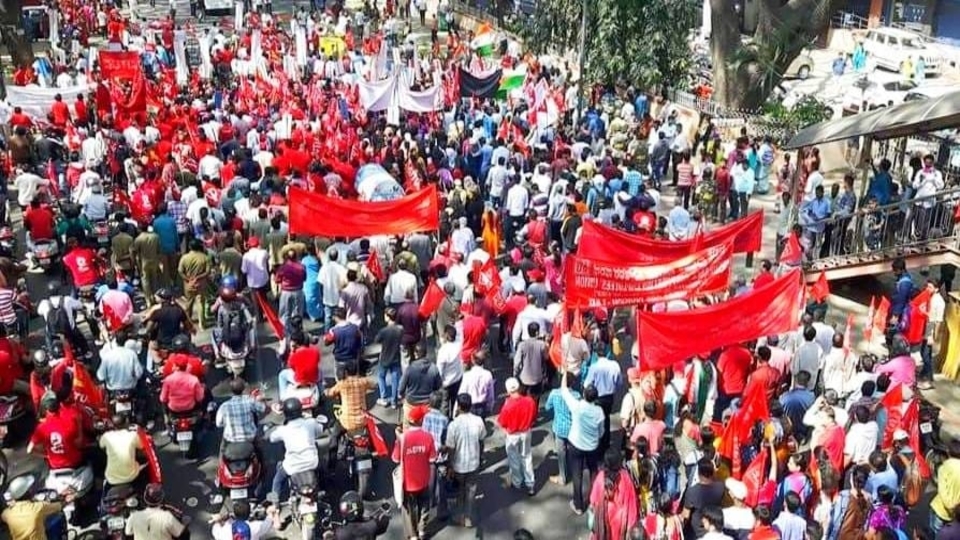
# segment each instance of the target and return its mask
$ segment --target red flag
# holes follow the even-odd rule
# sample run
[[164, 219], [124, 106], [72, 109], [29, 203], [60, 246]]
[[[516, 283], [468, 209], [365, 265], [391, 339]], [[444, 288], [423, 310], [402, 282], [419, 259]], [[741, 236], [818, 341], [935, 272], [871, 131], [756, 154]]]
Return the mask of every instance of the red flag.
[[475, 270], [474, 279], [474, 286], [477, 293], [485, 295], [489, 292], [500, 289], [501, 283], [501, 279], [495, 263], [491, 257], [477, 270]]
[[365, 413], [365, 420], [367, 429], [373, 446], [374, 456], [381, 457], [388, 455], [388, 447], [377, 425], [376, 420], [373, 416], [368, 413]]
[[755, 423], [759, 420], [768, 420], [770, 416], [765, 390], [762, 385], [751, 385], [749, 393], [744, 395], [740, 406], [730, 419], [722, 436], [719, 453], [733, 461], [732, 474], [735, 478], [740, 478], [741, 474], [740, 467], [740, 441], [749, 441]]
[[73, 373], [73, 398], [78, 404], [82, 405], [87, 412], [91, 413], [97, 418], [105, 418], [109, 417], [107, 401], [102, 390], [96, 383], [84, 364], [76, 360], [72, 348], [66, 340], [63, 344], [64, 352], [64, 363]]
[[890, 302], [886, 297], [882, 297], [877, 308], [872, 321], [873, 329], [880, 333], [882, 335], [884, 335], [886, 331], [887, 322], [890, 306]]
[[921, 476], [925, 479], [929, 479], [932, 474], [921, 450], [920, 443], [919, 398], [914, 398], [909, 403], [901, 419], [901, 428], [908, 433], [908, 441], [909, 445], [913, 451]]
[[439, 308], [445, 297], [445, 293], [437, 284], [435, 280], [431, 280], [428, 285], [422, 297], [418, 311], [420, 317], [426, 319], [433, 315]]
[[149, 477], [151, 483], [162, 483], [162, 475], [159, 460], [156, 453], [156, 449], [152, 437], [142, 427], [138, 427], [137, 431], [141, 446], [146, 458]]
[[563, 364], [563, 357], [561, 344], [562, 336], [566, 331], [566, 311], [565, 307], [561, 305], [559, 312], [555, 318], [552, 325], [552, 337], [548, 353], [551, 361], [557, 369]]
[[822, 302], [829, 296], [830, 292], [829, 285], [824, 271], [821, 272], [817, 280], [810, 288], [810, 294], [813, 299], [818, 302]]
[[876, 300], [874, 296], [872, 296], [869, 308], [866, 317], [866, 321], [864, 327], [864, 339], [868, 342], [872, 340], [873, 326], [873, 321], [876, 311]]
[[747, 488], [747, 498], [744, 502], [751, 508], [756, 507], [759, 501], [761, 487], [762, 487], [769, 477], [768, 470], [769, 449], [766, 445], [762, 445], [759, 453], [751, 463], [747, 467], [742, 479]]
[[852, 341], [852, 330], [854, 323], [854, 317], [852, 313], [848, 315], [844, 335], [844, 341], [843, 350], [845, 355], [849, 353], [852, 348], [851, 339]]
[[47, 176], [50, 183], [50, 189], [53, 195], [57, 198], [59, 198], [59, 178], [57, 173], [56, 168], [52, 159], [49, 159], [47, 167]]
[[910, 303], [909, 308], [908, 324], [904, 333], [904, 337], [910, 345], [918, 345], [923, 341], [926, 327], [929, 317], [929, 307], [933, 292], [926, 288], [918, 293]]
[[103, 306], [103, 313], [105, 322], [109, 331], [113, 333], [123, 327], [123, 322], [116, 314], [115, 310], [109, 305], [104, 303]]
[[378, 253], [374, 250], [370, 250], [368, 260], [367, 258], [366, 265], [368, 270], [379, 283], [385, 281], [385, 275], [379, 260]]
[[885, 450], [892, 447], [894, 431], [899, 428], [902, 422], [902, 413], [901, 408], [903, 401], [903, 393], [902, 384], [899, 384], [889, 389], [880, 402], [887, 412], [887, 420], [881, 442], [881, 449]]
[[283, 325], [279, 318], [270, 304], [261, 292], [258, 291], [255, 295], [256, 301], [261, 311], [278, 339], [282, 340], [285, 334]]
[[572, 321], [570, 327], [570, 332], [572, 337], [579, 338], [583, 338], [583, 319], [579, 308], [575, 309]]
[[781, 254], [779, 260], [780, 263], [792, 266], [798, 266], [802, 263], [803, 249], [796, 234], [791, 233], [788, 237], [787, 241]]
[[501, 292], [500, 289], [495, 289], [492, 294], [489, 294], [488, 297], [490, 304], [496, 314], [500, 315], [505, 311], [506, 307], [506, 301]]

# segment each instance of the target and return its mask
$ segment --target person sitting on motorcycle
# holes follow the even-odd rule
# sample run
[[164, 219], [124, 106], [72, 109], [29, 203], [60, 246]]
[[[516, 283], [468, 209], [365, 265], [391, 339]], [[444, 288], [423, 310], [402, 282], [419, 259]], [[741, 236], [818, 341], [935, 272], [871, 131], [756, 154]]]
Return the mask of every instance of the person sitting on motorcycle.
[[325, 392], [325, 396], [332, 397], [340, 396], [341, 408], [337, 414], [337, 419], [341, 427], [348, 433], [365, 428], [367, 424], [367, 394], [377, 388], [377, 383], [372, 379], [360, 375], [358, 363], [347, 363], [345, 377]]
[[100, 259], [95, 251], [88, 247], [84, 247], [76, 237], [68, 237], [66, 241], [66, 252], [63, 258], [63, 262], [70, 276], [74, 289], [78, 291], [88, 288], [95, 288], [100, 282], [102, 277]]
[[276, 472], [272, 482], [272, 497], [278, 501], [283, 501], [284, 490], [288, 483], [289, 478], [297, 474], [315, 472], [319, 465], [319, 454], [316, 442], [322, 432], [322, 426], [316, 419], [303, 417], [303, 410], [300, 401], [295, 398], [289, 398], [283, 401], [282, 409], [285, 423], [270, 432], [268, 438], [271, 443], [282, 442], [285, 450], [283, 461], [276, 467]]
[[[184, 334], [191, 335], [195, 333], [195, 328], [181, 305], [175, 302], [173, 292], [166, 288], [161, 288], [156, 295], [158, 303], [149, 309], [144, 318], [151, 341], [151, 350], [161, 349], [169, 350], [175, 337]], [[154, 361], [152, 356], [149, 363]]]
[[131, 428], [125, 415], [115, 415], [111, 418], [112, 428], [102, 434], [99, 438], [99, 447], [105, 451], [106, 457], [103, 492], [105, 496], [110, 487], [129, 484], [136, 484], [135, 492], [139, 493], [146, 484], [148, 476], [146, 468], [137, 461], [137, 451], [144, 451], [140, 436], [135, 425]]
[[287, 361], [287, 368], [280, 371], [278, 375], [278, 390], [281, 401], [287, 397], [290, 391], [299, 386], [311, 386], [316, 387], [321, 382], [320, 375], [320, 366], [321, 358], [319, 348], [311, 345], [306, 335], [301, 331], [296, 331], [290, 337], [292, 350]]
[[[25, 237], [25, 243], [27, 250], [31, 253], [34, 251], [36, 242], [45, 241], [54, 241], [56, 238], [56, 218], [52, 209], [48, 206], [43, 204], [41, 197], [35, 197], [31, 202], [29, 208], [23, 218], [23, 224], [27, 233]], [[35, 260], [31, 261], [36, 264]]]
[[160, 398], [160, 402], [164, 404], [169, 412], [175, 414], [185, 414], [197, 410], [204, 401], [205, 389], [200, 379], [188, 371], [188, 363], [184, 356], [173, 360], [175, 371], [163, 379]]
[[162, 367], [161, 372], [161, 378], [165, 378], [171, 375], [176, 371], [176, 367], [178, 363], [186, 363], [188, 372], [202, 381], [206, 374], [206, 367], [203, 361], [197, 356], [191, 353], [191, 342], [189, 337], [184, 334], [180, 334], [173, 339], [170, 345], [170, 355]]
[[86, 338], [76, 325], [76, 314], [84, 310], [83, 304], [72, 296], [62, 295], [60, 291], [61, 285], [57, 282], [52, 282], [47, 285], [48, 298], [41, 301], [37, 308], [37, 312], [45, 321], [46, 331], [45, 335], [47, 346], [51, 347], [54, 341], [61, 338], [67, 341], [79, 352], [87, 352], [89, 349]]
[[245, 395], [246, 384], [241, 378], [233, 378], [230, 382], [231, 398], [218, 407], [215, 422], [216, 426], [223, 429], [222, 443], [255, 443], [258, 432], [258, 421], [267, 411], [260, 395], [256, 397]]
[[27, 449], [28, 453], [44, 453], [45, 459], [50, 470], [67, 469], [77, 469], [85, 465], [84, 451], [84, 432], [81, 419], [75, 415], [61, 407], [60, 401], [52, 394], [48, 394], [41, 401], [40, 410], [43, 417], [31, 437]]
[[[31, 397], [30, 385], [27, 381], [23, 360], [24, 356], [18, 344], [7, 342], [8, 348], [0, 347], [0, 397], [14, 394], [26, 397]], [[6, 340], [6, 327], [0, 323], [0, 340]]]
[[27, 269], [25, 265], [19, 263], [19, 257], [16, 250], [16, 238], [13, 229], [9, 227], [2, 227], [0, 230], [0, 272], [8, 285], [12, 285], [18, 282], [23, 276]]
[[121, 347], [120, 342], [124, 335], [120, 335], [117, 340], [106, 343], [100, 350], [100, 364], [96, 373], [97, 379], [103, 383], [109, 395], [119, 392], [135, 393], [144, 372], [135, 349], [127, 345], [131, 341], [136, 345], [135, 341], [130, 340]]
[[62, 502], [34, 501], [33, 497], [39, 485], [37, 476], [26, 474], [13, 479], [8, 486], [4, 496], [7, 506], [0, 514], [0, 518], [7, 526], [11, 540], [47, 540], [49, 535], [51, 540], [57, 540], [66, 537], [66, 525], [63, 521], [61, 514], [64, 503], [72, 501], [72, 494], [67, 493]]
[[389, 525], [390, 515], [385, 511], [372, 518], [365, 518], [363, 502], [359, 493], [355, 491], [349, 491], [340, 496], [339, 509], [341, 516], [344, 520], [344, 524], [335, 531], [334, 539], [339, 540], [373, 540], [385, 533]]
[[30, 390], [34, 409], [39, 412], [42, 399], [51, 392], [62, 400], [67, 398], [72, 394], [73, 376], [62, 364], [54, 367], [49, 360], [48, 355], [44, 350], [39, 350], [34, 353], [33, 360], [34, 367], [29, 380]]
[[131, 295], [134, 291], [133, 287], [127, 284], [129, 292], [122, 290], [115, 274], [111, 272], [107, 274], [104, 284], [98, 289], [96, 297], [100, 311], [103, 315], [109, 332], [114, 333], [118, 332], [133, 325], [135, 321], [134, 315], [135, 311]]
[[85, 244], [89, 233], [92, 231], [92, 226], [81, 213], [80, 207], [75, 204], [70, 203], [63, 205], [63, 218], [57, 223], [56, 230], [57, 237], [66, 243], [69, 238], [74, 238], [81, 245]]
[[175, 540], [189, 537], [189, 532], [181, 517], [164, 504], [165, 495], [161, 484], [149, 484], [145, 490], [143, 498], [146, 508], [132, 512], [127, 520], [125, 531], [126, 536], [135, 540], [145, 539], [160, 540]]
[[243, 349], [245, 342], [251, 351], [255, 346], [255, 330], [254, 319], [247, 306], [238, 296], [235, 288], [221, 287], [219, 294], [218, 305], [216, 309], [217, 324], [213, 331], [213, 336], [216, 352], [219, 356], [220, 346], [224, 345], [234, 351], [239, 351]]
[[264, 538], [275, 536], [274, 532], [281, 527], [282, 522], [279, 516], [279, 508], [275, 505], [271, 505], [266, 508], [266, 520], [250, 520], [251, 510], [249, 502], [243, 500], [233, 501], [233, 508], [232, 517], [228, 514], [220, 514], [214, 517], [211, 532], [213, 540], [260, 540]]

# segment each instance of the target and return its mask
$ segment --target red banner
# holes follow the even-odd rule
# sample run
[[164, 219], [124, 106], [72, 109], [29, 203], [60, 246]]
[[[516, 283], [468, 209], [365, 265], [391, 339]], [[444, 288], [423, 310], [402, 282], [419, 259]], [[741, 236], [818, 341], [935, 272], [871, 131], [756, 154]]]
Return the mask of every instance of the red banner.
[[760, 288], [718, 304], [688, 311], [659, 313], [640, 312], [638, 316], [638, 332], [640, 343], [640, 369], [649, 370], [664, 369], [696, 355], [705, 354], [715, 349], [795, 329], [799, 325], [800, 313], [803, 307], [803, 293], [804, 287], [801, 272], [798, 268]]
[[290, 234], [305, 234], [314, 236], [355, 238], [376, 235], [400, 235], [422, 231], [432, 231], [439, 228], [439, 213], [437, 192], [434, 184], [429, 187], [393, 201], [369, 202], [331, 198], [297, 188], [290, 188]]
[[570, 255], [565, 263], [565, 301], [569, 307], [625, 306], [656, 303], [694, 297], [724, 289], [728, 286], [732, 254], [732, 245], [728, 243], [712, 247], [677, 259], [668, 263], [649, 265], [601, 261]]
[[732, 243], [734, 253], [758, 252], [761, 247], [761, 236], [764, 213], [761, 211], [751, 214], [747, 217], [689, 240], [681, 241], [669, 241], [657, 240], [616, 230], [591, 221], [584, 221], [577, 256], [598, 260], [637, 263], [666, 263], [706, 248]]
[[115, 78], [134, 79], [140, 76], [142, 72], [142, 66], [139, 54], [135, 52], [125, 51], [107, 51], [101, 50], [98, 54], [98, 60], [101, 74], [104, 79]]

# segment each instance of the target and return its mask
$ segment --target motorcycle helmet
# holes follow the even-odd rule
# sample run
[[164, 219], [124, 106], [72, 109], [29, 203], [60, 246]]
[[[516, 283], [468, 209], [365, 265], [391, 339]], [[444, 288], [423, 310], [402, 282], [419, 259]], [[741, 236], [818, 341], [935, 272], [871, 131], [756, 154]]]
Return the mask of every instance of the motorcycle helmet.
[[47, 284], [47, 291], [50, 296], [60, 296], [61, 286], [60, 282], [56, 281], [52, 281]]
[[11, 480], [4, 495], [4, 499], [8, 502], [19, 501], [24, 500], [32, 496], [33, 490], [37, 483], [37, 478], [32, 474], [26, 474], [17, 477]]
[[46, 351], [42, 350], [36, 350], [33, 356], [33, 361], [35, 368], [41, 368], [49, 366], [49, 359]]
[[221, 284], [223, 288], [231, 288], [235, 290], [239, 288], [238, 285], [239, 285], [238, 280], [235, 276], [231, 275], [226, 275], [228, 276], [223, 277]]
[[61, 359], [65, 357], [65, 352], [63, 343], [58, 340], [54, 340], [51, 344], [48, 357], [53, 360], [57, 360]]
[[231, 287], [223, 286], [220, 290], [219, 294], [220, 298], [223, 302], [231, 302], [237, 299], [237, 294], [236, 289]]
[[168, 301], [173, 299], [173, 294], [171, 289], [165, 287], [160, 289], [156, 292], [156, 296], [161, 300]]
[[284, 400], [282, 408], [284, 417], [287, 421], [301, 418], [303, 413], [303, 408], [299, 399], [291, 397]]
[[191, 343], [190, 338], [184, 334], [179, 334], [172, 339], [171, 345], [171, 349], [175, 352], [185, 353], [189, 350]]
[[362, 499], [358, 492], [354, 491], [348, 491], [341, 496], [339, 504], [339, 510], [342, 517], [350, 521], [357, 521], [361, 519], [363, 515], [363, 510]]

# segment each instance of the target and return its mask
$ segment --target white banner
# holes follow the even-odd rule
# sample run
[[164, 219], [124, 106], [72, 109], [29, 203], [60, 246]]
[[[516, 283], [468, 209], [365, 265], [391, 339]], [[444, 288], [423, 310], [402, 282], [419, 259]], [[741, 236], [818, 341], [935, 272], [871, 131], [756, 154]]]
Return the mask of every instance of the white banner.
[[360, 102], [366, 111], [377, 112], [382, 111], [387, 109], [394, 104], [397, 81], [395, 77], [380, 81], [372, 82], [358, 81]]
[[235, 32], [239, 33], [242, 29], [244, 25], [243, 21], [244, 19], [244, 2], [238, 0], [235, 4], [235, 12], [234, 16], [235, 18], [234, 22]]
[[75, 86], [66, 88], [44, 88], [34, 85], [24, 87], [9, 85], [7, 89], [7, 103], [12, 107], [20, 107], [26, 115], [46, 121], [46, 115], [50, 111], [56, 95], [60, 94], [64, 103], [74, 103], [79, 95], [85, 95], [94, 88], [90, 85]]
[[397, 101], [400, 108], [407, 111], [418, 113], [424, 113], [437, 111], [442, 109], [442, 100], [441, 85], [435, 81], [433, 86], [426, 90], [418, 91], [411, 90], [411, 74], [409, 70], [404, 70], [405, 75], [401, 76], [397, 91]]
[[181, 85], [186, 84], [189, 80], [189, 68], [185, 51], [186, 35], [183, 30], [177, 30], [174, 34], [175, 71], [177, 84]]

